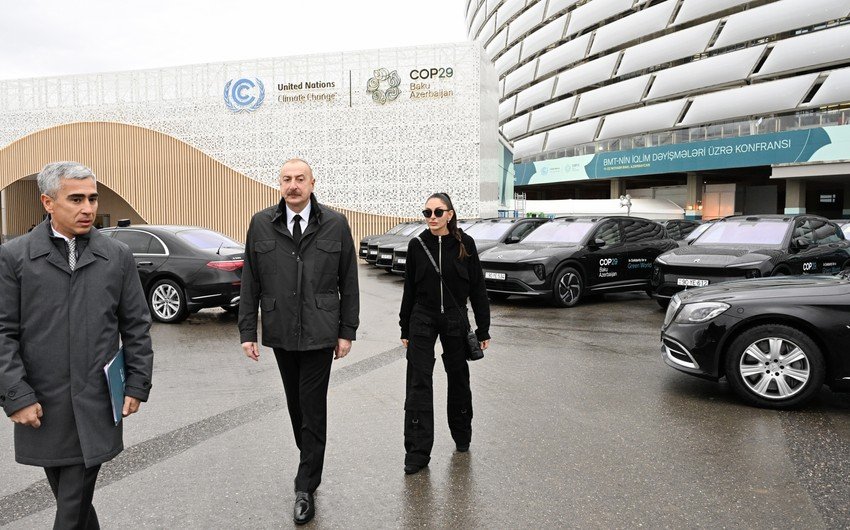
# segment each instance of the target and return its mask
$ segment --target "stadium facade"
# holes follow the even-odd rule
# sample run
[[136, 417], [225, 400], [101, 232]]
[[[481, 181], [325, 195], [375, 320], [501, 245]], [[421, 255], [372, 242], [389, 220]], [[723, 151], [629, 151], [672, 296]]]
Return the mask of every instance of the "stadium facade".
[[505, 194], [502, 146], [498, 139], [496, 82], [494, 68], [477, 43], [466, 43], [265, 59], [126, 72], [0, 81], [0, 185], [3, 201], [3, 238], [14, 237], [43, 218], [34, 176], [47, 161], [71, 159], [90, 165], [98, 176], [102, 197], [99, 224], [110, 227], [120, 218], [155, 224], [191, 224], [213, 228], [241, 240], [252, 213], [277, 202], [277, 176], [283, 161], [294, 156], [311, 162], [317, 181], [318, 199], [349, 214], [355, 236], [384, 230], [402, 218], [416, 217], [427, 195], [435, 191], [449, 192], [462, 216], [495, 216]]
[[516, 190], [536, 199], [617, 197], [628, 192], [633, 197], [670, 198], [685, 208], [690, 217], [714, 217], [736, 213], [818, 213], [833, 217], [850, 217], [850, 45], [850, 0], [467, 0], [466, 20], [470, 38], [481, 43], [495, 66], [499, 82], [499, 130], [513, 151]]

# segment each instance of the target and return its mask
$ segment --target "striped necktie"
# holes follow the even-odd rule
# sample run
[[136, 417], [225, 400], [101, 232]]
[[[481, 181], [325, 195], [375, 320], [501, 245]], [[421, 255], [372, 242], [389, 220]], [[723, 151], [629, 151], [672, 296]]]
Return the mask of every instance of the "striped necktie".
[[76, 243], [75, 239], [67, 239], [68, 251], [68, 260], [71, 271], [75, 270], [77, 258], [76, 253]]

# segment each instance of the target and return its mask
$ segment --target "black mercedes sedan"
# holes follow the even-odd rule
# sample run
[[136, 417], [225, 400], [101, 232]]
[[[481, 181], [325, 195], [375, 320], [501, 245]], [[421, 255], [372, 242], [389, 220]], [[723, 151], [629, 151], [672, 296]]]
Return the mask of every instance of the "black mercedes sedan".
[[243, 245], [217, 232], [203, 228], [188, 226], [138, 225], [137, 226], [103, 229], [102, 233], [128, 245], [133, 254], [153, 318], [159, 322], [174, 323], [182, 321], [190, 314], [205, 308], [221, 307], [230, 312], [238, 311], [244, 253]]
[[367, 263], [375, 265], [379, 258], [379, 247], [408, 241], [412, 237], [419, 233], [426, 226], [424, 222], [418, 221], [406, 223], [401, 229], [394, 234], [383, 235], [373, 239], [368, 242], [366, 255], [364, 259]]
[[[378, 251], [377, 258], [374, 264], [376, 267], [384, 269], [390, 272], [399, 272], [394, 269], [395, 260], [394, 253], [402, 248], [405, 254], [410, 239], [416, 237], [424, 228], [413, 232], [404, 237], [391, 240], [388, 239], [378, 245]], [[471, 226], [480, 221], [477, 219], [465, 219], [458, 221], [458, 226], [463, 232]]]
[[412, 221], [399, 223], [382, 234], [375, 234], [366, 236], [360, 240], [359, 246], [358, 257], [365, 260], [368, 255], [368, 246], [371, 241], [381, 237], [395, 235], [407, 226], [412, 223]]
[[505, 297], [511, 295], [546, 296], [557, 306], [574, 307], [585, 294], [640, 290], [648, 290], [652, 264], [657, 256], [677, 246], [659, 223], [645, 219], [632, 217], [607, 216], [595, 218], [556, 218], [541, 225], [521, 242], [510, 245], [500, 244], [480, 254], [487, 290], [492, 297]]
[[687, 288], [704, 286], [728, 280], [769, 276], [830, 273], [839, 271], [850, 265], [850, 245], [837, 225], [822, 217], [809, 215], [729, 216], [711, 224], [690, 244], [658, 256], [652, 271], [652, 296], [665, 308], [672, 295]]
[[850, 391], [850, 281], [846, 271], [832, 276], [818, 275], [733, 281], [679, 293], [673, 296], [666, 313], [661, 335], [663, 360], [670, 366], [685, 373], [714, 380], [725, 377], [736, 394], [753, 405], [776, 408], [791, 407], [804, 403], [825, 383], [835, 391]]

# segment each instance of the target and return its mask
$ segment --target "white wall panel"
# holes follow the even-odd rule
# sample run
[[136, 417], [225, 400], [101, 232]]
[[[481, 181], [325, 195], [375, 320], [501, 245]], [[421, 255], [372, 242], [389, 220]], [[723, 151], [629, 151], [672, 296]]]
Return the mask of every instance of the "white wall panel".
[[531, 156], [542, 152], [545, 139], [546, 133], [540, 133], [540, 134], [528, 137], [514, 142], [513, 147], [513, 154], [515, 159]]
[[844, 25], [780, 41], [776, 45], [759, 71], [757, 75], [773, 74], [807, 67], [827, 64], [850, 59], [850, 25]]
[[729, 8], [748, 3], [753, 0], [685, 0], [675, 20], [675, 24], [680, 24], [694, 20]]
[[516, 138], [527, 133], [528, 131], [529, 115], [526, 114], [510, 121], [504, 124], [501, 128], [502, 134], [508, 139], [512, 141]]
[[486, 3], [487, 17], [490, 17], [493, 13], [501, 0], [486, 0]]
[[468, 4], [468, 8], [466, 14], [466, 27], [469, 28], [474, 17], [477, 11], [479, 6], [485, 2], [479, 2], [474, 0]]
[[580, 0], [549, 0], [546, 13], [546, 19], [556, 14], [561, 11], [570, 7], [577, 3]]
[[651, 76], [645, 75], [600, 88], [581, 94], [576, 111], [576, 117], [581, 117], [602, 112], [608, 110], [636, 104], [641, 100]]
[[586, 56], [591, 36], [592, 34], [588, 33], [563, 44], [552, 50], [547, 52], [539, 57], [538, 77], [544, 75], [568, 65], [578, 62]]
[[556, 97], [566, 94], [573, 91], [611, 78], [619, 56], [619, 52], [614, 53], [580, 65], [573, 68], [562, 73], [557, 76], [558, 80], [556, 87]]
[[816, 106], [840, 103], [850, 102], [850, 68], [845, 68], [831, 72], [808, 106]]
[[672, 128], [675, 124], [686, 103], [686, 99], [673, 101], [629, 110], [618, 113], [607, 115], [599, 135], [598, 140], [614, 138], [647, 132]]
[[470, 26], [470, 31], [469, 33], [471, 37], [476, 38], [485, 20], [486, 13], [486, 9], [483, 7], [478, 10]]
[[637, 71], [660, 64], [696, 55], [705, 51], [720, 21], [713, 21], [660, 37], [626, 49], [617, 74], [618, 76]]
[[545, 11], [545, 1], [541, 1], [529, 8], [509, 24], [509, 31], [508, 40], [509, 44], [516, 41], [534, 27], [542, 22]]
[[507, 71], [518, 64], [521, 50], [521, 43], [519, 43], [507, 50], [507, 51], [495, 61], [494, 65], [497, 76], [501, 78]]
[[532, 132], [552, 125], [570, 120], [572, 117], [577, 97], [574, 96], [569, 98], [555, 102], [535, 110], [531, 114], [530, 125], [529, 127]]
[[746, 79], [755, 67], [766, 46], [762, 45], [757, 47], [743, 49], [738, 51], [715, 56], [658, 72], [648, 95], [648, 99], [652, 99], [687, 93], [691, 91], [734, 82]]
[[534, 60], [520, 67], [506, 76], [505, 81], [505, 94], [509, 94], [521, 86], [529, 83], [534, 79], [534, 75], [536, 64]]
[[636, 13], [620, 19], [606, 25], [597, 30], [590, 53], [592, 55], [608, 50], [624, 43], [666, 28], [672, 16], [673, 10], [676, 5], [675, 1], [669, 0], [663, 3], [650, 7]]
[[826, 21], [841, 18], [850, 13], [850, 0], [782, 0], [730, 16], [713, 48], [719, 48], [774, 34], [820, 23]]
[[489, 60], [493, 61], [495, 57], [505, 49], [507, 41], [507, 29], [503, 29], [490, 41], [485, 48], [485, 50]]
[[478, 37], [478, 39], [481, 43], [483, 45], [487, 43], [495, 33], [495, 18], [491, 18], [486, 21]]
[[551, 99], [556, 78], [553, 77], [536, 84], [518, 93], [516, 107], [516, 112], [518, 113], [530, 107]]
[[535, 54], [561, 39], [565, 29], [568, 16], [560, 17], [527, 36], [523, 41], [521, 61]]
[[575, 9], [572, 13], [567, 32], [568, 35], [574, 34], [580, 31], [596, 24], [606, 19], [630, 9], [633, 4], [633, 0], [593, 0]]
[[505, 120], [514, 114], [515, 114], [515, 110], [516, 96], [512, 96], [499, 104], [498, 111], [498, 121], [501, 122]]
[[805, 96], [818, 76], [816, 73], [802, 76], [722, 91], [695, 97], [682, 123], [687, 126], [747, 116], [786, 111], [796, 108]]
[[551, 150], [579, 145], [593, 141], [600, 122], [601, 118], [597, 117], [589, 120], [572, 124], [550, 131], [548, 139], [546, 143], [546, 149]]
[[497, 26], [500, 27], [504, 26], [508, 20], [521, 11], [526, 6], [526, 0], [507, 0], [497, 9]]

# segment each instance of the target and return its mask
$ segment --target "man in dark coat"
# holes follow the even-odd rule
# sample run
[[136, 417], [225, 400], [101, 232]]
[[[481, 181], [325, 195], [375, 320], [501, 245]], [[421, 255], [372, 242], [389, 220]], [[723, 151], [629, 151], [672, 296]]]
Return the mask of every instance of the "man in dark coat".
[[315, 182], [310, 166], [301, 159], [291, 159], [283, 165], [280, 175], [281, 203], [253, 215], [247, 234], [239, 313], [239, 326], [243, 352], [255, 362], [259, 359], [257, 336], [258, 306], [262, 313], [262, 344], [273, 349], [282, 378], [296, 443], [300, 451], [300, 463], [295, 480], [294, 522], [301, 525], [311, 520], [315, 512], [313, 493], [320, 483], [326, 442], [327, 392], [332, 360], [344, 357], [349, 351], [359, 323], [359, 297], [356, 256], [351, 232], [345, 216], [319, 204], [312, 193]]
[[123, 448], [121, 422], [116, 427], [104, 369], [123, 343], [125, 358], [125, 398], [122, 412], [125, 417], [137, 411], [141, 401], [146, 401], [150, 390], [153, 355], [149, 333], [150, 316], [132, 255], [128, 247], [91, 229], [97, 210], [97, 184], [92, 170], [73, 161], [47, 164], [38, 176], [42, 204], [51, 216], [29, 233], [0, 246], [0, 403], [15, 425], [14, 433], [16, 462], [43, 467], [57, 502], [55, 528], [100, 528], [91, 502], [100, 465], [116, 456]]

